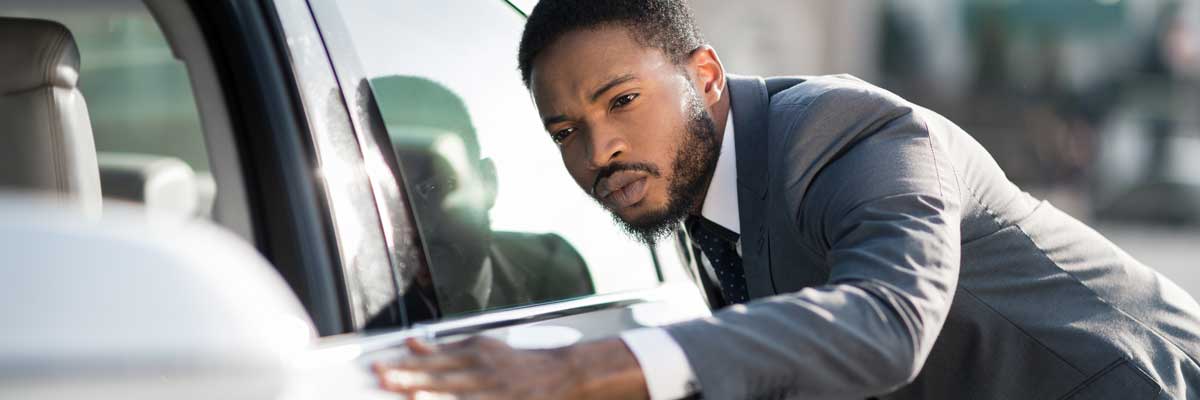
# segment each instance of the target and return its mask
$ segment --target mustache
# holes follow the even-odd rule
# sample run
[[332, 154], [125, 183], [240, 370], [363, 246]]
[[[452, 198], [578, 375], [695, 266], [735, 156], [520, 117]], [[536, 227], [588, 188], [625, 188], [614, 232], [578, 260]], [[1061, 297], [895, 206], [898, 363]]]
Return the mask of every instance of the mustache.
[[591, 188], [591, 192], [592, 196], [596, 196], [598, 184], [603, 180], [618, 172], [627, 171], [641, 171], [655, 177], [660, 177], [661, 173], [657, 167], [653, 165], [645, 163], [613, 163], [600, 168]]

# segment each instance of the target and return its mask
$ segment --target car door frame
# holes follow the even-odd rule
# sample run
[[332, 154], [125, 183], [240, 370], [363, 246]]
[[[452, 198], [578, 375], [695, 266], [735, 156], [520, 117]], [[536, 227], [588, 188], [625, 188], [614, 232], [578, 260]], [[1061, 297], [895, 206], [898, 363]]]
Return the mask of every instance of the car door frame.
[[352, 322], [342, 269], [337, 257], [336, 238], [329, 212], [329, 201], [313, 173], [317, 167], [313, 141], [280, 32], [279, 21], [269, 3], [258, 1], [213, 0], [188, 2], [210, 49], [232, 122], [243, 174], [257, 248], [275, 267], [295, 292], [311, 317], [319, 334], [332, 335], [351, 331]]

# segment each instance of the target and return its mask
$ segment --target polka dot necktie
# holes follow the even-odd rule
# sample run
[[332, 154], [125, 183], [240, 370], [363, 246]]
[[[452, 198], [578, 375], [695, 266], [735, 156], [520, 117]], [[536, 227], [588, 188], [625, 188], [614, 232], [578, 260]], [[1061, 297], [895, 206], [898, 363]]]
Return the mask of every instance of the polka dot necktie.
[[689, 233], [692, 237], [694, 243], [708, 259], [718, 279], [722, 294], [729, 304], [743, 303], [749, 300], [741, 257], [736, 250], [737, 234], [703, 217], [689, 216], [687, 225]]

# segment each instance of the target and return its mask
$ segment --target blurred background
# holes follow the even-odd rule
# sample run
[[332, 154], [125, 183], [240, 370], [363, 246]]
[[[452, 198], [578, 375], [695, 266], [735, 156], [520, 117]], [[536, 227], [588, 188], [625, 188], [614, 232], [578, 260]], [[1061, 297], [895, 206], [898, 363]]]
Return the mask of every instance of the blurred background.
[[1018, 186], [1087, 222], [1143, 262], [1165, 274], [1200, 299], [1200, 154], [1200, 0], [837, 0], [692, 0], [698, 21], [730, 72], [757, 75], [800, 75], [850, 73], [949, 117], [982, 143]]

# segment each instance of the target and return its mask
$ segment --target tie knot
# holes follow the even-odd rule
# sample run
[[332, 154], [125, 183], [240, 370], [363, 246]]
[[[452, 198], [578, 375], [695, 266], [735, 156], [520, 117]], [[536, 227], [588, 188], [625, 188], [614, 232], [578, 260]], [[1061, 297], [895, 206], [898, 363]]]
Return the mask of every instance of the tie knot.
[[699, 216], [688, 216], [686, 223], [687, 229], [694, 239], [708, 243], [719, 241], [732, 246], [736, 244], [739, 238], [738, 234], [706, 218]]

